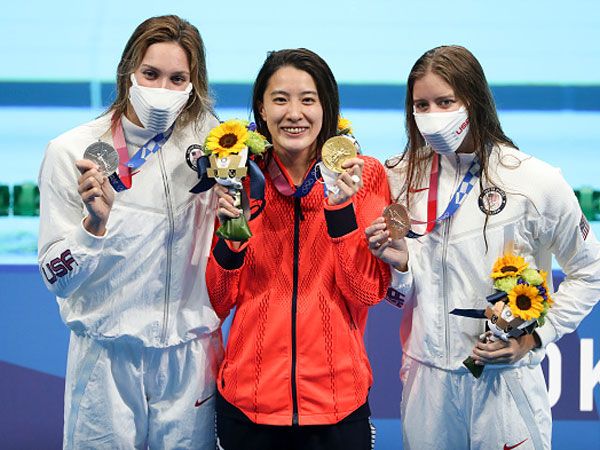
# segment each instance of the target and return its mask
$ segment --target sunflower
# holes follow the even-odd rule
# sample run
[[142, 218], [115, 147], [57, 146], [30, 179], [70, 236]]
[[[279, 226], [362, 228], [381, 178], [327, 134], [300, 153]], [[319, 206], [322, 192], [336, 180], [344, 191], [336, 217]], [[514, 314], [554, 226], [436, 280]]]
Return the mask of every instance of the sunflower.
[[242, 121], [236, 120], [229, 120], [212, 129], [208, 135], [205, 142], [205, 150], [209, 153], [216, 153], [219, 158], [223, 158], [233, 154], [237, 154], [246, 147], [246, 141], [248, 137], [248, 130]]
[[352, 134], [352, 125], [350, 121], [340, 116], [339, 115], [337, 127], [338, 134]]
[[525, 261], [522, 257], [508, 254], [497, 259], [493, 267], [492, 272], [490, 276], [495, 279], [504, 277], [509, 276], [517, 276], [524, 270], [528, 267], [527, 263]]
[[513, 315], [526, 321], [539, 318], [544, 310], [543, 299], [539, 294], [537, 287], [526, 285], [517, 285], [508, 295], [510, 309]]

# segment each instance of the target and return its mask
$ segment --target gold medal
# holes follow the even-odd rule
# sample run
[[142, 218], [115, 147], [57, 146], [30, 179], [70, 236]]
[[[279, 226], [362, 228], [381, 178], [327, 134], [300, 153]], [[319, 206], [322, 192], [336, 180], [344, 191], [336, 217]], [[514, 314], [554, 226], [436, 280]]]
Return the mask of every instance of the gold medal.
[[386, 225], [392, 239], [400, 239], [405, 237], [408, 233], [410, 229], [410, 221], [407, 209], [403, 205], [397, 204], [392, 204], [385, 208], [383, 215], [385, 219]]
[[341, 136], [336, 136], [327, 140], [324, 144], [322, 150], [322, 163], [330, 170], [337, 173], [341, 173], [346, 170], [341, 165], [348, 159], [356, 157], [357, 153], [356, 148], [352, 142], [348, 138]]

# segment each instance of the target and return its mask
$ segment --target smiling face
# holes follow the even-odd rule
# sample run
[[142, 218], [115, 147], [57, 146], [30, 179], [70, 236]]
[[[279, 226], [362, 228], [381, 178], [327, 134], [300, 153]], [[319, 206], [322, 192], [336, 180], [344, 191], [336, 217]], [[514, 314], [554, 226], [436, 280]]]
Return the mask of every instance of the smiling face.
[[260, 105], [260, 115], [267, 125], [275, 152], [283, 159], [300, 159], [307, 161], [313, 158], [316, 153], [316, 141], [323, 124], [323, 108], [321, 104], [315, 82], [310, 74], [291, 66], [284, 66], [273, 73], [269, 80]]

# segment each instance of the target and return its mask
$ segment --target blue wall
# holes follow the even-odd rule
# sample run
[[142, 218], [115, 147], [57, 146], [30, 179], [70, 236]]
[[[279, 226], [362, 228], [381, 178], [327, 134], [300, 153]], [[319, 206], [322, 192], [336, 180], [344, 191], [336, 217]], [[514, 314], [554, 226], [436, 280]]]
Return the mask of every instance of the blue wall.
[[[3, 449], [43, 449], [60, 448], [62, 425], [62, 398], [68, 339], [68, 332], [60, 320], [54, 299], [43, 285], [37, 267], [28, 265], [0, 265], [0, 284], [2, 288], [0, 326], [0, 397], [0, 436]], [[585, 381], [594, 378], [591, 367], [595, 367], [595, 378], [597, 383], [600, 369], [600, 308], [596, 307], [593, 313], [587, 317], [576, 332], [566, 336], [552, 349], [543, 364], [553, 403], [553, 444], [555, 449], [591, 449], [600, 446], [600, 417], [598, 411], [600, 403], [600, 388], [585, 389]], [[375, 382], [370, 396], [373, 415], [378, 431], [377, 450], [401, 449], [401, 440], [399, 407], [401, 388], [398, 377], [401, 355], [398, 332], [402, 312], [382, 302], [371, 310], [366, 335], [366, 343], [373, 369]], [[581, 398], [592, 401], [592, 408], [588, 411], [581, 407]], [[561, 274], [557, 270], [554, 277], [560, 280]], [[594, 350], [590, 353], [586, 351], [591, 345]]]

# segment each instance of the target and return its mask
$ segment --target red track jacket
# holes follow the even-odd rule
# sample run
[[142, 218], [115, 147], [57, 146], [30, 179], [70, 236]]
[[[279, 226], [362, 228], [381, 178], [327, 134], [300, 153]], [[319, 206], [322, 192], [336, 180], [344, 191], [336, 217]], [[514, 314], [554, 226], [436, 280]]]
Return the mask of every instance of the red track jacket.
[[218, 375], [218, 388], [223, 397], [255, 423], [273, 425], [308, 425], [337, 423], [365, 403], [373, 379], [363, 340], [368, 308], [382, 299], [389, 283], [389, 267], [371, 255], [363, 232], [391, 201], [387, 181], [383, 166], [376, 159], [360, 156], [364, 161], [363, 186], [350, 202], [332, 207], [326, 205], [322, 185], [316, 183], [309, 194], [301, 198], [287, 197], [278, 192], [266, 172], [265, 209], [250, 225], [253, 236], [236, 252], [221, 239], [215, 245], [206, 270], [207, 285], [211, 301], [218, 315], [224, 319], [236, 307], [224, 359]]

